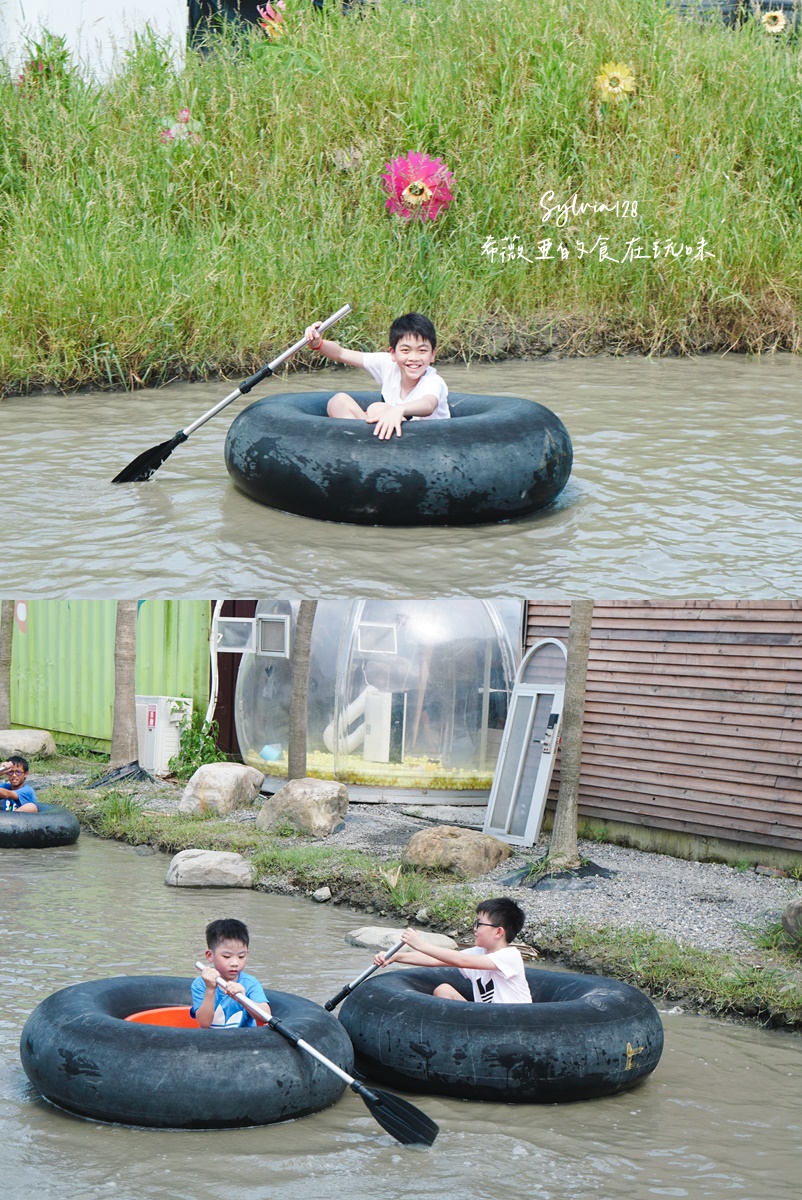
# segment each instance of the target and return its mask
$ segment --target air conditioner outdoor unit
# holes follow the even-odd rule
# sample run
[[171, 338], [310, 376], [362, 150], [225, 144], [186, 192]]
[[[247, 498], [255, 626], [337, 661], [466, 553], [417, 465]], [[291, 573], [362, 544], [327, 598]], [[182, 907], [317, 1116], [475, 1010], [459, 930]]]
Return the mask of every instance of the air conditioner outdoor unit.
[[139, 762], [142, 767], [156, 774], [168, 774], [169, 760], [178, 753], [180, 746], [180, 723], [184, 716], [191, 717], [193, 705], [192, 698], [156, 696], [136, 696], [136, 714], [139, 755]]

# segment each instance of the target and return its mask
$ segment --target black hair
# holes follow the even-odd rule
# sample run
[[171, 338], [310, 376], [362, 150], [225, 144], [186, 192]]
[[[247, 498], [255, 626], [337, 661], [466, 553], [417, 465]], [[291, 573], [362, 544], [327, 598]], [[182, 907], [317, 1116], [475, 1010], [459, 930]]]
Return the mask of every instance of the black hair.
[[479, 902], [476, 908], [477, 915], [486, 915], [494, 925], [500, 926], [504, 929], [507, 942], [512, 942], [522, 930], [526, 919], [524, 911], [514, 900], [502, 897]]
[[14, 753], [6, 760], [10, 763], [15, 763], [21, 765], [26, 773], [29, 771], [29, 763], [20, 753]]
[[241, 942], [245, 947], [249, 947], [249, 933], [246, 925], [237, 919], [230, 918], [216, 919], [208, 924], [205, 931], [207, 946], [212, 951], [224, 941]]
[[389, 342], [391, 348], [395, 349], [399, 341], [406, 335], [415, 335], [429, 342], [434, 352], [436, 348], [436, 334], [434, 326], [430, 319], [420, 313], [408, 313], [396, 318], [390, 327]]

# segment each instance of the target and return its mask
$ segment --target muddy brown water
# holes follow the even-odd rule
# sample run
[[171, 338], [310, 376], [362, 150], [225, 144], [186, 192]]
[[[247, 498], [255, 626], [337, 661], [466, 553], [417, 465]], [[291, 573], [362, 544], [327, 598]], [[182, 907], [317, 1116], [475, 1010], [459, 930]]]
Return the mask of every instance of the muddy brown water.
[[665, 1011], [666, 1049], [656, 1072], [636, 1089], [617, 1097], [559, 1106], [513, 1106], [412, 1096], [442, 1127], [431, 1151], [404, 1150], [377, 1126], [360, 1100], [348, 1093], [326, 1112], [282, 1125], [230, 1131], [183, 1132], [135, 1129], [80, 1120], [48, 1105], [30, 1087], [19, 1063], [19, 1034], [30, 1011], [49, 993], [68, 983], [124, 973], [192, 975], [192, 964], [203, 951], [203, 925], [217, 915], [237, 915], [249, 924], [252, 935], [251, 969], [271, 987], [297, 992], [322, 1002], [367, 966], [368, 954], [345, 944], [344, 933], [367, 922], [362, 914], [305, 900], [254, 893], [169, 889], [163, 883], [169, 858], [83, 835], [77, 846], [50, 850], [0, 852], [0, 971], [5, 985], [0, 1027], [0, 1140], [4, 1198], [83, 1200], [413, 1200], [434, 1194], [445, 1200], [520, 1200], [644, 1200], [661, 1197], [797, 1200], [802, 1146], [802, 1037]]
[[[232, 390], [233, 384], [178, 385], [152, 392], [10, 398], [0, 403], [0, 452], [14, 482], [3, 493], [4, 592], [32, 597], [191, 594], [281, 594], [338, 595], [534, 594], [542, 598], [573, 595], [787, 597], [802, 594], [802, 556], [798, 554], [802, 500], [802, 360], [783, 355], [754, 361], [735, 356], [651, 361], [628, 358], [503, 363], [466, 368], [449, 364], [441, 370], [453, 391], [521, 395], [546, 404], [563, 419], [573, 438], [576, 465], [566, 489], [548, 510], [520, 522], [473, 528], [393, 529], [360, 528], [312, 521], [262, 507], [234, 490], [224, 467], [223, 448], [229, 423], [246, 402], [238, 401], [191, 436], [147, 484], [111, 486], [110, 479], [135, 456], [186, 426]], [[257, 393], [365, 386], [364, 372], [331, 371], [271, 381]]]

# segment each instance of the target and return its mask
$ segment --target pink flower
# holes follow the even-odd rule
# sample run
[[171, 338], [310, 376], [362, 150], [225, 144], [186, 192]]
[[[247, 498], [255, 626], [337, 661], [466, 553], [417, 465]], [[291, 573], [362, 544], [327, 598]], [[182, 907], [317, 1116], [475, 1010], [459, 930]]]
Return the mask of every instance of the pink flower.
[[160, 131], [159, 137], [161, 142], [166, 143], [173, 141], [175, 137], [172, 128], [165, 128]]
[[385, 172], [382, 176], [383, 185], [389, 197], [385, 204], [388, 209], [408, 220], [415, 218], [434, 220], [442, 209], [447, 209], [453, 198], [449, 185], [453, 178], [453, 174], [441, 159], [432, 159], [426, 154], [410, 152], [405, 156], [400, 156], [385, 166]]
[[182, 108], [177, 115], [177, 123], [187, 124], [190, 120], [190, 110], [187, 108]]
[[285, 30], [282, 26], [284, 18], [277, 9], [286, 10], [285, 0], [275, 0], [275, 6], [268, 0], [264, 5], [257, 5], [257, 11], [261, 18], [259, 23], [265, 34], [270, 38], [278, 38], [284, 35]]

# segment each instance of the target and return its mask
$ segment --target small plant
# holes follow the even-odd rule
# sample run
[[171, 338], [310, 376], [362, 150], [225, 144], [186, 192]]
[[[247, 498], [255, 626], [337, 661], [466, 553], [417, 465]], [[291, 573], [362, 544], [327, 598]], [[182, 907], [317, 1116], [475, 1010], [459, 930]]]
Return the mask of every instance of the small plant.
[[107, 752], [93, 749], [78, 741], [57, 741], [56, 746], [59, 755], [65, 757], [93, 763], [101, 762], [108, 763], [109, 756]]
[[46, 32], [42, 36], [42, 41], [29, 43], [28, 48], [30, 56], [25, 62], [18, 78], [18, 86], [21, 93], [29, 96], [46, 85], [64, 85], [69, 84], [70, 56], [64, 39]]
[[184, 107], [178, 112], [175, 122], [171, 122], [167, 119], [163, 119], [159, 137], [161, 142], [169, 145], [178, 142], [184, 142], [197, 143], [201, 140], [200, 136], [201, 122], [192, 119], [189, 108]]
[[388, 887], [391, 891], [397, 887], [402, 871], [402, 865], [398, 863], [395, 867], [387, 869], [380, 868], [379, 872], [383, 880], [387, 883]]
[[201, 765], [228, 760], [227, 756], [222, 754], [217, 747], [219, 728], [217, 721], [207, 722], [200, 712], [194, 711], [190, 717], [184, 716], [180, 723], [180, 739], [179, 752], [169, 760], [168, 766], [171, 773], [180, 779], [189, 779]]
[[733, 868], [741, 873], [745, 873], [751, 870], [752, 865], [749, 859], [740, 859], [732, 863]]

